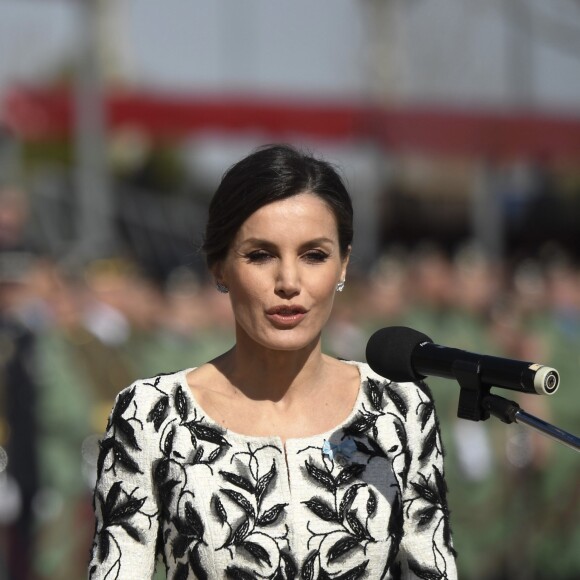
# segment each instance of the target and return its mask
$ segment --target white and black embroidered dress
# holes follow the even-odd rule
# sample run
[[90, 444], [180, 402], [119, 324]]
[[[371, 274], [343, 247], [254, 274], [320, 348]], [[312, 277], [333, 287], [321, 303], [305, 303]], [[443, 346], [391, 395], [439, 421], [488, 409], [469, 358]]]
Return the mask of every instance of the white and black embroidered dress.
[[138, 381], [118, 394], [101, 447], [95, 496], [96, 529], [89, 568], [90, 580], [143, 580], [152, 578], [157, 554], [163, 555], [169, 580], [259, 579], [263, 580], [456, 579], [456, 572], [443, 474], [443, 451], [432, 398], [425, 384], [393, 383], [373, 373], [366, 364], [352, 362], [360, 369], [361, 385], [356, 403], [348, 418], [337, 428], [319, 435], [283, 441], [276, 437], [250, 437], [224, 429], [204, 413], [188, 387], [185, 371]]

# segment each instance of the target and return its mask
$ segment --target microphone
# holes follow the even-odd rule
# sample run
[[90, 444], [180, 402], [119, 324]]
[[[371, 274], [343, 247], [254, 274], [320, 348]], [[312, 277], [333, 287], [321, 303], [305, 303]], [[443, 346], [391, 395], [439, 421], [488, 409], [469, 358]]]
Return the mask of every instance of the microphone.
[[366, 358], [371, 369], [380, 375], [396, 382], [413, 382], [431, 376], [457, 380], [456, 372], [469, 365], [475, 369], [482, 384], [504, 388], [524, 393], [550, 395], [556, 392], [559, 385], [559, 374], [555, 369], [539, 364], [480, 354], [434, 344], [430, 338], [422, 333], [407, 327], [395, 326], [381, 329], [374, 333], [368, 341], [366, 349]]

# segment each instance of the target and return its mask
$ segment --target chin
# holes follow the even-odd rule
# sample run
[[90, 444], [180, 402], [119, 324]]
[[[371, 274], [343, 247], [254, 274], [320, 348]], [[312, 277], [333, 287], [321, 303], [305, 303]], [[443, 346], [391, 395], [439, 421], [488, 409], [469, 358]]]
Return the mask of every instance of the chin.
[[251, 347], [252, 344], [260, 348], [265, 348], [274, 351], [298, 351], [304, 349], [309, 349], [320, 340], [321, 332], [319, 329], [314, 329], [299, 325], [293, 328], [282, 329], [250, 323], [237, 326], [237, 340]]
[[306, 336], [302, 333], [297, 333], [286, 331], [281, 331], [274, 336], [263, 337], [262, 341], [258, 338], [257, 342], [263, 346], [272, 350], [281, 351], [297, 351], [311, 347], [317, 340], [317, 338], [310, 335]]

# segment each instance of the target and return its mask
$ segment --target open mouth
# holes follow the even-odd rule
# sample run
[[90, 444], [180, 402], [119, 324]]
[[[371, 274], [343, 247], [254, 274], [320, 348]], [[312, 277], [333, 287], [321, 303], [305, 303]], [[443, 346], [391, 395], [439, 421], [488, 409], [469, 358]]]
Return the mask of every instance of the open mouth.
[[306, 314], [306, 309], [300, 306], [280, 306], [268, 310], [267, 313], [268, 318], [273, 321], [282, 325], [286, 325], [293, 324], [302, 320]]

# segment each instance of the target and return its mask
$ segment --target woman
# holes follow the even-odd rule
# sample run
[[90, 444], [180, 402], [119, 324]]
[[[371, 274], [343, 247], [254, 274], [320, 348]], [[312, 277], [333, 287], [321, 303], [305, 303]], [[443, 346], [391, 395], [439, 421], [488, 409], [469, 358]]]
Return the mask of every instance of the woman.
[[432, 401], [425, 385], [395, 384], [373, 373], [366, 364], [337, 360], [321, 353], [321, 332], [330, 315], [335, 293], [343, 289], [352, 241], [352, 205], [341, 178], [329, 164], [286, 146], [271, 146], [254, 152], [227, 171], [210, 205], [204, 248], [218, 290], [229, 294], [235, 318], [236, 342], [232, 350], [194, 369], [138, 381], [118, 395], [102, 445], [95, 499], [97, 526], [90, 567], [90, 578], [144, 579], [152, 576], [156, 552], [163, 555], [170, 579], [260, 579], [455, 578], [439, 433]]

